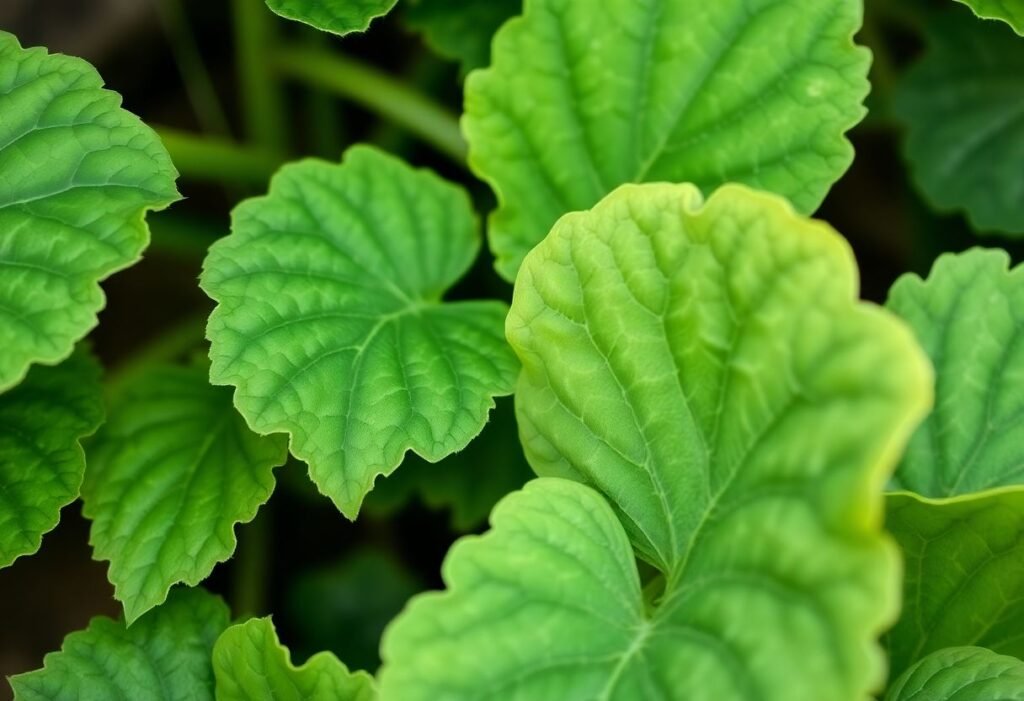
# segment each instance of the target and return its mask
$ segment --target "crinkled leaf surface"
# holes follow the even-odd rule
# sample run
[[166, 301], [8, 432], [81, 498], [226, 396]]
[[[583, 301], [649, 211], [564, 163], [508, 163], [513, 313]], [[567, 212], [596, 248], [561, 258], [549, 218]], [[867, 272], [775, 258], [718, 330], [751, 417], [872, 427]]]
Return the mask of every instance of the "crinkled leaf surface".
[[242, 624], [231, 626], [218, 638], [213, 655], [217, 701], [368, 701], [376, 699], [373, 678], [364, 672], [350, 672], [332, 653], [319, 653], [297, 668], [292, 664], [288, 650], [279, 643], [274, 627], [269, 618], [250, 620]]
[[962, 3], [969, 6], [978, 16], [987, 19], [998, 19], [1010, 24], [1018, 34], [1024, 35], [1024, 4], [1019, 0], [957, 0]]
[[492, 36], [505, 21], [521, 12], [523, 0], [416, 0], [409, 3], [405, 16], [409, 24], [423, 34], [428, 45], [440, 55], [459, 61], [464, 73], [490, 63]]
[[144, 220], [145, 211], [162, 208], [178, 198], [174, 183], [177, 174], [156, 134], [133, 115], [120, 108], [120, 95], [103, 89], [101, 78], [87, 62], [67, 56], [47, 54], [44, 49], [22, 49], [14, 35], [0, 32], [0, 286], [0, 391], [19, 382], [31, 363], [55, 364], [71, 354], [74, 344], [92, 328], [105, 301], [97, 282], [136, 261], [148, 243], [149, 235]]
[[929, 29], [930, 49], [922, 60], [908, 71], [895, 96], [895, 111], [909, 126], [905, 149], [914, 179], [930, 203], [941, 211], [964, 211], [974, 228], [981, 233], [1024, 234], [1024, 169], [1019, 168], [1024, 156], [1024, 82], [1019, 78], [1024, 68], [1024, 41], [1001, 23], [974, 21], [963, 11], [941, 14]]
[[852, 160], [854, 150], [842, 135], [863, 116], [862, 101], [868, 91], [869, 52], [855, 47], [851, 38], [861, 25], [862, 1], [850, 0], [608, 0], [595, 12], [592, 3], [557, 0], [532, 0], [521, 17], [505, 24], [495, 37], [491, 67], [467, 79], [464, 127], [470, 147], [470, 165], [495, 188], [500, 204], [490, 223], [490, 242], [500, 274], [513, 280], [524, 256], [564, 213], [589, 208], [615, 187], [628, 182], [694, 182], [707, 192], [726, 182], [737, 181], [788, 196], [802, 212], [811, 213]]
[[887, 525], [903, 549], [905, 561], [904, 599], [902, 618], [888, 636], [892, 672], [897, 675], [925, 655], [946, 647], [978, 645], [1019, 657], [1024, 655], [1024, 538], [1024, 488], [1007, 488], [977, 495], [935, 501], [911, 494], [889, 494]]
[[354, 147], [340, 165], [310, 160], [287, 166], [273, 179], [269, 195], [242, 203], [233, 213], [232, 234], [211, 247], [201, 285], [220, 304], [209, 321], [213, 383], [236, 385], [235, 404], [258, 433], [288, 432], [293, 455], [309, 463], [311, 477], [347, 516], [353, 519], [377, 475], [391, 473], [409, 448], [432, 462], [464, 447], [481, 430], [496, 396], [512, 392], [518, 366], [501, 333], [507, 306], [497, 301], [441, 302], [442, 295], [471, 265], [480, 244], [468, 195], [430, 172], [413, 170], [399, 160], [368, 147]]
[[996, 654], [986, 649], [973, 647], [960, 647], [941, 650], [918, 662], [893, 684], [885, 701], [1024, 701], [1024, 662], [1015, 658]]
[[962, 254], [945, 254], [938, 259], [926, 281], [915, 275], [905, 275], [893, 286], [886, 306], [908, 322], [936, 367], [936, 409], [916, 432], [893, 481], [894, 487], [935, 498], [972, 493], [999, 486], [1024, 483], [1024, 447], [1020, 438], [1024, 425], [1024, 268], [1009, 269], [1009, 256], [1001, 250], [974, 249]]
[[[527, 454], [537, 472], [547, 476], [497, 506], [490, 535], [455, 547], [444, 569], [449, 592], [420, 598], [396, 622], [384, 641], [383, 695], [399, 698], [644, 699], [774, 699], [819, 701], [861, 698], [881, 682], [884, 666], [871, 641], [896, 615], [896, 553], [881, 533], [881, 487], [903, 443], [928, 405], [931, 380], [927, 363], [904, 326], [882, 310], [855, 302], [857, 272], [845, 241], [824, 225], [799, 218], [782, 199], [736, 186], [723, 187], [705, 204], [693, 186], [648, 185], [622, 187], [589, 212], [566, 216], [527, 258], [519, 277], [506, 331], [524, 366], [516, 399]], [[667, 576], [665, 594], [645, 608], [629, 541]], [[562, 476], [590, 484], [610, 498], [610, 506], [591, 488], [554, 478]]]
[[299, 21], [321, 30], [343, 35], [355, 32], [363, 32], [368, 28], [373, 19], [387, 14], [396, 4], [397, 0], [266, 0], [268, 6], [277, 14], [290, 19]]
[[81, 349], [56, 367], [37, 366], [31, 369], [24, 381], [14, 388], [0, 395], [0, 567], [9, 566], [17, 557], [37, 552], [44, 534], [57, 525], [61, 508], [77, 499], [85, 468], [85, 461], [79, 440], [95, 431], [103, 420], [103, 404], [98, 363], [85, 351]]
[[230, 390], [209, 385], [206, 363], [186, 367], [156, 366], [135, 382], [111, 409], [109, 420], [89, 446], [89, 465], [83, 490], [84, 514], [93, 520], [90, 539], [97, 559], [110, 560], [109, 576], [129, 623], [164, 600], [171, 586], [181, 581], [193, 586], [207, 577], [217, 562], [226, 560], [235, 550], [234, 524], [251, 520], [274, 489], [273, 467], [283, 463], [287, 455], [285, 437], [254, 435], [232, 406]]
[[126, 629], [125, 623], [102, 617], [94, 618], [86, 630], [72, 633], [65, 638], [61, 651], [46, 655], [42, 669], [10, 678], [16, 701], [67, 701], [71, 699], [86, 701], [214, 701], [214, 678], [211, 659], [215, 641], [229, 623], [229, 610], [222, 600], [200, 589], [177, 589], [166, 602]]

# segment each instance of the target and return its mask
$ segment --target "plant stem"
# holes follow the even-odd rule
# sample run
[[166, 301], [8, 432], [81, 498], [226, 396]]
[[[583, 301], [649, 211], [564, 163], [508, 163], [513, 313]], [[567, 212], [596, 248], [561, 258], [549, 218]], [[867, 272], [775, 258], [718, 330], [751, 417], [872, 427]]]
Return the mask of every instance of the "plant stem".
[[202, 181], [237, 183], [247, 185], [263, 185], [282, 163], [281, 157], [267, 150], [240, 146], [221, 138], [198, 135], [170, 128], [156, 128], [174, 163], [183, 176]]
[[234, 36], [241, 103], [247, 139], [273, 153], [284, 153], [287, 148], [285, 106], [270, 60], [276, 44], [275, 19], [262, 0], [233, 0]]
[[239, 529], [238, 546], [232, 583], [232, 601], [234, 613], [238, 617], [257, 616], [265, 613], [267, 606], [267, 585], [269, 577], [269, 564], [268, 551], [270, 547], [270, 527], [273, 520], [269, 502], [262, 507], [253, 521]]
[[379, 114], [415, 134], [460, 165], [465, 165], [467, 148], [455, 115], [423, 94], [378, 70], [328, 51], [314, 48], [292, 47], [283, 48], [276, 53], [275, 65], [282, 74], [333, 92]]

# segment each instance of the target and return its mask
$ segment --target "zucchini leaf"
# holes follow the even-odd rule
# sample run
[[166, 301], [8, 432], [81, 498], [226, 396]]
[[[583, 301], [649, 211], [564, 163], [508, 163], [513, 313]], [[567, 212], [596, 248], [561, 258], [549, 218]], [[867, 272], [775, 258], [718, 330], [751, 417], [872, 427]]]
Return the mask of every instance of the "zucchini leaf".
[[408, 3], [404, 15], [407, 22], [412, 28], [422, 33], [428, 46], [440, 55], [460, 63], [463, 74], [490, 63], [492, 39], [499, 27], [510, 18], [521, 13], [523, 4], [522, 0], [413, 0]]
[[913, 666], [891, 688], [884, 701], [1024, 701], [1024, 662], [1015, 658], [996, 654], [986, 649], [974, 647], [960, 647], [941, 650], [930, 655]]
[[970, 7], [979, 18], [1001, 20], [1012, 26], [1018, 35], [1024, 35], [1024, 4], [1019, 0], [957, 0]]
[[365, 32], [375, 18], [385, 15], [395, 6], [397, 0], [265, 0], [270, 9], [280, 16], [306, 24], [318, 29], [340, 35], [344, 35], [354, 32]]

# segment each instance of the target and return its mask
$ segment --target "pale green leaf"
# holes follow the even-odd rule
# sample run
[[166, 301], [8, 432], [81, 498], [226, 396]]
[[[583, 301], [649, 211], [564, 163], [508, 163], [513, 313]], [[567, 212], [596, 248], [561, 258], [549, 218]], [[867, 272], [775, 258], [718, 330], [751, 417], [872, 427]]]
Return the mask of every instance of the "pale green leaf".
[[895, 110], [908, 126], [905, 150], [915, 182], [933, 207], [942, 211], [963, 211], [978, 233], [1024, 234], [1024, 152], [1024, 82], [1020, 77], [1024, 69], [1024, 42], [1007, 27], [998, 23], [972, 21], [965, 11], [941, 14], [929, 28], [930, 49], [922, 60], [908, 71], [895, 96]]
[[0, 32], [0, 286], [0, 391], [21, 381], [31, 363], [55, 364], [71, 354], [74, 344], [92, 328], [105, 300], [97, 282], [138, 260], [150, 237], [143, 217], [148, 210], [163, 208], [178, 198], [174, 183], [177, 174], [156, 134], [133, 115], [120, 108], [120, 95], [103, 89], [101, 78], [87, 62], [67, 56], [47, 54], [43, 48], [22, 49], [14, 35]]
[[960, 647], [941, 650], [920, 661], [907, 671], [891, 688], [885, 701], [1024, 701], [1024, 662], [1012, 657], [998, 655], [986, 649], [973, 647]]
[[930, 497], [956, 496], [1005, 485], [1024, 484], [1024, 445], [1020, 439], [1024, 426], [1024, 268], [1009, 269], [1010, 257], [1004, 251], [975, 249], [959, 255], [947, 254], [939, 258], [926, 281], [915, 275], [906, 275], [893, 286], [886, 306], [908, 322], [936, 367], [936, 408], [915, 434], [893, 481], [894, 489], [911, 491]]
[[229, 623], [229, 609], [219, 598], [198, 589], [177, 589], [166, 602], [126, 629], [125, 623], [102, 617], [94, 618], [86, 630], [68, 634], [60, 651], [46, 655], [43, 669], [11, 677], [16, 701], [214, 701], [214, 678], [211, 659], [215, 641]]
[[1019, 657], [1024, 655], [1024, 545], [1024, 488], [1008, 488], [980, 494], [937, 501], [905, 493], [889, 495], [887, 525], [903, 550], [905, 562], [904, 599], [902, 618], [888, 636], [892, 673], [898, 674], [926, 655], [943, 648], [976, 645]]
[[85, 470], [85, 461], [79, 440], [95, 431], [104, 418], [99, 366], [86, 351], [80, 350], [56, 367], [33, 367], [22, 383], [0, 395], [0, 568], [9, 565], [19, 556], [31, 554], [38, 550], [43, 534], [57, 526], [61, 508], [77, 499]]
[[387, 14], [396, 4], [397, 0], [266, 0], [267, 4], [274, 12], [283, 17], [301, 22], [321, 30], [343, 35], [355, 32], [363, 32], [368, 28], [373, 19]]
[[164, 600], [171, 586], [179, 581], [193, 586], [207, 577], [217, 563], [229, 559], [235, 548], [234, 524], [250, 521], [274, 488], [273, 468], [283, 463], [287, 454], [284, 436], [259, 437], [251, 432], [232, 406], [230, 390], [209, 385], [205, 362], [187, 368], [155, 366], [137, 379], [111, 409], [109, 420], [88, 447], [89, 465], [83, 487], [84, 514], [93, 520], [90, 539], [97, 559], [110, 560], [109, 576], [129, 623]]
[[373, 678], [364, 672], [351, 673], [332, 653], [319, 653], [297, 668], [292, 664], [288, 650], [280, 644], [272, 622], [267, 618], [251, 620], [228, 628], [218, 640], [214, 649], [213, 662], [216, 679], [216, 701], [373, 701], [376, 697]]
[[[905, 327], [883, 310], [856, 302], [856, 268], [846, 243], [825, 225], [800, 218], [782, 199], [734, 185], [722, 188], [705, 203], [693, 186], [647, 185], [622, 187], [591, 211], [566, 216], [527, 258], [519, 276], [506, 331], [524, 365], [516, 399], [527, 455], [539, 474], [584, 481], [610, 497], [610, 506], [591, 488], [553, 478], [534, 482], [496, 507], [491, 534], [456, 546], [444, 569], [449, 592], [416, 600], [385, 636], [382, 694], [402, 699], [753, 699], [787, 701], [845, 701], [863, 698], [881, 684], [885, 667], [873, 640], [895, 618], [898, 589], [896, 551], [881, 533], [882, 487], [908, 435], [929, 405], [931, 379], [927, 363]], [[665, 574], [664, 592], [642, 594], [630, 542]]]
[[469, 269], [480, 244], [470, 203], [466, 193], [429, 172], [413, 170], [399, 160], [368, 147], [354, 147], [340, 165], [310, 160], [286, 166], [272, 181], [269, 195], [242, 203], [233, 213], [232, 235], [214, 244], [205, 264], [201, 286], [219, 303], [209, 322], [213, 383], [236, 386], [235, 403], [257, 433], [289, 432], [292, 454], [309, 463], [311, 477], [347, 517], [354, 518], [376, 476], [393, 471], [409, 448], [432, 462], [464, 447], [483, 427], [495, 397], [512, 392], [518, 366], [501, 333], [507, 306], [497, 301], [442, 302], [442, 295]]
[[1024, 2], [1020, 0], [957, 0], [972, 9], [978, 17], [989, 19], [998, 19], [1010, 24], [1018, 34], [1024, 35]]
[[842, 134], [862, 119], [870, 55], [851, 41], [862, 20], [862, 0], [607, 0], [597, 12], [591, 3], [556, 0], [532, 0], [522, 16], [505, 24], [494, 39], [491, 68], [472, 74], [467, 81], [465, 126], [472, 168], [495, 188], [500, 206], [490, 220], [490, 242], [500, 274], [513, 280], [524, 255], [544, 237], [556, 220], [565, 213], [589, 208], [618, 185], [630, 182], [694, 182], [707, 193], [725, 182], [737, 181], [788, 196], [803, 213], [812, 212], [853, 159], [853, 150]]
[[427, 45], [440, 55], [460, 62], [463, 73], [490, 64], [492, 38], [501, 25], [511, 17], [520, 14], [523, 5], [522, 0], [412, 0], [405, 12], [405, 17], [410, 26], [422, 32]]

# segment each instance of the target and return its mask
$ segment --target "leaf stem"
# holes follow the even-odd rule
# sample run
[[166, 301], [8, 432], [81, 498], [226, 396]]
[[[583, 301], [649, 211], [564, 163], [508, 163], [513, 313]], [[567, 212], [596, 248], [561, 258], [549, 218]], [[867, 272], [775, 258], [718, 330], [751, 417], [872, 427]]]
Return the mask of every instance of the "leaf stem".
[[252, 522], [239, 528], [237, 552], [232, 583], [232, 608], [237, 617], [257, 616], [266, 613], [269, 570], [270, 529], [272, 520], [271, 504], [263, 505]]
[[283, 158], [270, 151], [264, 149], [240, 146], [222, 138], [193, 134], [179, 130], [161, 127], [156, 129], [177, 168], [184, 177], [196, 180], [249, 185], [263, 185], [282, 163]]
[[275, 65], [282, 75], [331, 91], [387, 118], [419, 137], [458, 164], [465, 165], [467, 148], [456, 115], [413, 88], [376, 69], [326, 50], [299, 46], [283, 48], [276, 52]]
[[287, 149], [286, 115], [283, 97], [270, 62], [276, 43], [275, 18], [261, 0], [233, 0], [234, 37], [240, 96], [246, 135], [249, 141], [275, 153], [284, 153]]

